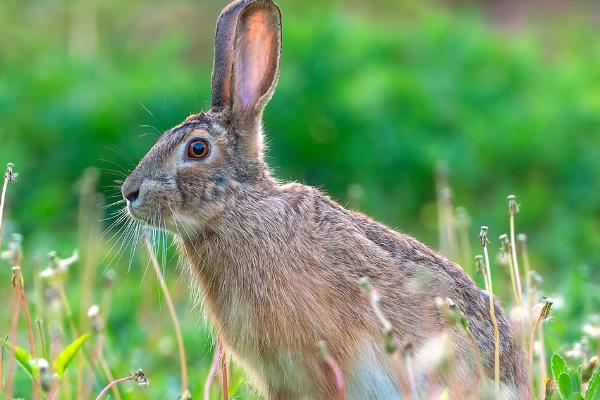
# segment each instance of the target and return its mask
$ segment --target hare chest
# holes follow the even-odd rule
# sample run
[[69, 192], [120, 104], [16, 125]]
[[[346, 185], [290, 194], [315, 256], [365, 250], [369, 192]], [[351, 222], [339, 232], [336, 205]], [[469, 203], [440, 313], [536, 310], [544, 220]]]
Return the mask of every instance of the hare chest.
[[[267, 356], [260, 353], [257, 348], [243, 350], [235, 355], [237, 362], [241, 364], [253, 380], [255, 385], [263, 391], [269, 400], [289, 399], [290, 400], [303, 399], [320, 400], [326, 398], [335, 398], [330, 394], [324, 394], [318, 390], [324, 386], [318, 379], [323, 379], [323, 375], [317, 372], [323, 366], [317, 358], [317, 352], [308, 352], [295, 349], [287, 349], [275, 352]], [[403, 399], [397, 389], [393, 372], [387, 361], [377, 358], [377, 353], [370, 344], [358, 347], [353, 362], [347, 366], [341, 366], [345, 369], [346, 399], [351, 400], [398, 400]], [[329, 375], [324, 375], [329, 379]]]

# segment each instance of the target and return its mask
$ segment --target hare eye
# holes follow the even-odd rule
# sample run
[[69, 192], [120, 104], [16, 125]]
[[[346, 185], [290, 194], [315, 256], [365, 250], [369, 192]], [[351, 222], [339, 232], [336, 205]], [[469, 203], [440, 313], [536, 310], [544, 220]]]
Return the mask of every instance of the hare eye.
[[187, 151], [187, 156], [190, 158], [199, 159], [203, 159], [207, 157], [209, 153], [209, 144], [206, 140], [202, 139], [195, 139], [188, 144]]

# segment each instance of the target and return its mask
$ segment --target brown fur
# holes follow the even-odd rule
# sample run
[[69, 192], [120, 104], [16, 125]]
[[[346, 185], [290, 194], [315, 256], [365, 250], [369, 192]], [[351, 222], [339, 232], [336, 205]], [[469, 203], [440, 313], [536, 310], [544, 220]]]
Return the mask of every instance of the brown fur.
[[[317, 357], [316, 343], [324, 339], [351, 384], [371, 392], [371, 398], [397, 398], [377, 394], [386, 383], [360, 369], [370, 363], [394, 380], [388, 356], [384, 353], [380, 324], [367, 301], [361, 297], [358, 281], [367, 275], [382, 296], [381, 306], [393, 326], [396, 338], [417, 348], [448, 329], [434, 304], [435, 297], [450, 297], [468, 317], [489, 377], [493, 375], [493, 331], [488, 312], [487, 297], [462, 269], [409, 236], [394, 231], [361, 214], [347, 210], [314, 188], [294, 183], [282, 185], [273, 178], [263, 160], [261, 114], [276, 85], [281, 41], [279, 9], [269, 0], [238, 0], [226, 8], [219, 20], [215, 42], [215, 65], [213, 73], [213, 108], [207, 113], [198, 113], [164, 134], [127, 179], [122, 189], [132, 216], [152, 224], [166, 227], [175, 234], [195, 282], [201, 289], [206, 311], [222, 337], [227, 350], [243, 366], [259, 389], [271, 399], [334, 399], [333, 378]], [[530, 397], [521, 350], [517, 349], [507, 318], [496, 304], [501, 337], [502, 381], [517, 399]], [[456, 377], [463, 386], [476, 375], [473, 354], [464, 335], [450, 328]], [[186, 144], [195, 137], [205, 138], [211, 145], [211, 154], [206, 160], [189, 160], [184, 157]]]

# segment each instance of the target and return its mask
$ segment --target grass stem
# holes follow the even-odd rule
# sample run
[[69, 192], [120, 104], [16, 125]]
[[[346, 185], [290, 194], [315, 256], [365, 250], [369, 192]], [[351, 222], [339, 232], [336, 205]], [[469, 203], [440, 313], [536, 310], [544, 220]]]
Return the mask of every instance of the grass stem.
[[496, 395], [499, 396], [500, 390], [500, 338], [498, 325], [495, 312], [493, 288], [492, 282], [491, 271], [488, 248], [489, 241], [487, 237], [488, 230], [488, 226], [482, 226], [481, 229], [479, 238], [484, 251], [485, 267], [485, 271], [484, 278], [487, 282], [487, 286], [489, 302], [489, 311], [493, 327], [494, 335], [494, 378]]
[[[107, 362], [104, 356], [103, 349], [103, 341], [104, 343], [103, 335], [100, 335], [98, 342], [99, 343], [96, 350], [96, 354], [101, 368], [104, 374], [108, 381], [114, 380], [114, 378]], [[118, 386], [114, 386], [113, 391], [114, 398], [117, 400], [121, 399], [120, 393], [117, 387]]]
[[125, 377], [119, 378], [110, 382], [109, 383], [99, 394], [96, 398], [96, 400], [100, 400], [110, 389], [121, 383], [132, 380], [131, 376], [127, 376]]
[[8, 183], [16, 181], [17, 174], [13, 172], [14, 164], [8, 162], [4, 176], [2, 191], [0, 197], [0, 247], [1, 249], [2, 231], [2, 226], [4, 209]]
[[524, 234], [520, 234], [516, 236], [519, 245], [518, 248], [520, 251], [523, 262], [524, 267], [525, 289], [525, 293], [527, 309], [528, 314], [530, 312], [535, 300], [531, 295], [531, 266], [527, 246], [527, 236]]
[[40, 338], [40, 344], [42, 356], [45, 360], [49, 359], [48, 355], [47, 346], [44, 328], [43, 325], [43, 321], [40, 317], [36, 320], [36, 324], [39, 338]]
[[[517, 306], [523, 307], [522, 293], [522, 288], [519, 269], [516, 246], [515, 225], [515, 215], [519, 212], [519, 208], [516, 202], [516, 198], [514, 195], [510, 195], [507, 197], [509, 204], [509, 217], [510, 239], [510, 245], [512, 264], [513, 271], [515, 279], [515, 289], [518, 295], [517, 300]], [[521, 316], [524, 317], [523, 309], [521, 311]]]
[[[4, 394], [4, 368], [5, 352], [6, 346], [0, 346], [0, 394]], [[8, 337], [6, 337], [5, 340], [8, 340]]]
[[[381, 322], [384, 338], [384, 346], [385, 350], [390, 356], [394, 365], [396, 372], [399, 388], [404, 398], [409, 399], [413, 398], [412, 394], [417, 388], [411, 384], [415, 381], [411, 369], [405, 371], [401, 356], [398, 350], [398, 345], [393, 334], [393, 327], [383, 312], [380, 305], [380, 296], [378, 292], [373, 286], [367, 276], [360, 279], [360, 285], [366, 296], [376, 317]], [[409, 364], [413, 365], [409, 360]]]
[[15, 294], [11, 325], [11, 334], [10, 339], [12, 356], [9, 361], [8, 370], [8, 376], [7, 383], [6, 396], [8, 399], [12, 399], [14, 383], [14, 378], [16, 358], [15, 355], [14, 346], [18, 344], [17, 342], [19, 312], [20, 306], [21, 297], [16, 291]]
[[143, 371], [140, 368], [138, 371], [127, 376], [112, 381], [106, 386], [103, 389], [96, 398], [96, 400], [102, 399], [108, 392], [112, 388], [121, 383], [129, 381], [134, 381], [141, 385], [147, 385], [148, 381]]
[[[24, 288], [24, 280], [22, 275], [20, 266], [14, 266], [13, 268], [15, 289], [20, 297], [20, 302], [25, 318], [31, 356], [35, 358], [36, 352], [30, 313], [28, 306], [28, 300]], [[34, 378], [32, 384], [32, 394], [34, 400], [38, 400], [38, 384], [37, 379]]]
[[228, 392], [229, 391], [228, 376], [227, 363], [226, 354], [224, 349], [222, 345], [221, 347], [221, 378], [222, 394], [222, 398], [223, 400], [227, 400], [229, 399]]
[[521, 304], [520, 299], [519, 292], [517, 284], [517, 280], [514, 267], [514, 262], [511, 254], [512, 254], [511, 244], [508, 235], [503, 234], [498, 237], [501, 243], [502, 251], [508, 258], [509, 269], [511, 281], [512, 294], [516, 305], [521, 309]]
[[217, 370], [219, 366], [222, 353], [221, 352], [221, 345], [219, 340], [217, 339], [216, 343], [213, 357], [209, 371], [207, 377], [205, 381], [203, 392], [203, 400], [210, 400], [210, 392], [213, 380], [217, 373]]
[[529, 376], [531, 380], [532, 391], [533, 393], [533, 362], [534, 344], [534, 340], [536, 332], [540, 326], [541, 323], [548, 318], [553, 302], [547, 299], [546, 300], [538, 316], [535, 321], [533, 326], [530, 332], [529, 340], [528, 357], [528, 366]]
[[180, 326], [172, 299], [161, 270], [158, 260], [150, 242], [148, 234], [144, 234], [144, 239], [150, 258], [154, 270], [165, 298], [166, 303], [171, 317], [177, 341], [178, 346], [181, 374], [181, 378], [182, 394], [188, 392], [188, 380], [186, 358], [183, 339]]
[[345, 386], [344, 375], [342, 370], [340, 366], [333, 356], [329, 352], [326, 343], [323, 341], [319, 341], [319, 351], [321, 359], [325, 362], [333, 374], [335, 379], [335, 384], [337, 395], [337, 400], [346, 400], [345, 390]]

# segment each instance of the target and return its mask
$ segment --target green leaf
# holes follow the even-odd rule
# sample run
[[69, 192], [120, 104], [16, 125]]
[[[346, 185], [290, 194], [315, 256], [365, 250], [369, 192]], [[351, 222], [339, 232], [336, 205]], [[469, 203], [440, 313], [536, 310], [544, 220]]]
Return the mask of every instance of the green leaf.
[[571, 384], [571, 380], [568, 374], [566, 373], [561, 373], [557, 382], [556, 380], [557, 386], [558, 384], [559, 391], [563, 399], [567, 400], [572, 392]]
[[582, 371], [582, 367], [580, 366], [575, 369], [570, 369], [569, 372], [570, 377], [571, 381], [571, 385], [572, 391], [576, 393], [581, 392]]
[[552, 357], [551, 363], [551, 367], [552, 373], [554, 380], [557, 384], [558, 385], [559, 380], [559, 376], [563, 373], [567, 373], [567, 365], [565, 360], [563, 357], [556, 353], [554, 353]]
[[585, 397], [585, 400], [600, 400], [600, 366], [594, 372], [591, 377], [589, 381], [588, 386]]
[[33, 360], [31, 355], [28, 351], [21, 347], [17, 345], [12, 344], [6, 340], [0, 338], [0, 340], [4, 346], [8, 348], [15, 352], [15, 357], [18, 363], [29, 376], [32, 380], [35, 373], [32, 363]]
[[572, 392], [568, 399], [569, 400], [584, 400], [584, 399], [583, 395], [579, 392], [574, 392], [573, 394]]
[[85, 333], [78, 338], [62, 350], [62, 351], [55, 359], [53, 363], [54, 369], [60, 378], [62, 378], [67, 368], [73, 359], [90, 336], [90, 333]]

